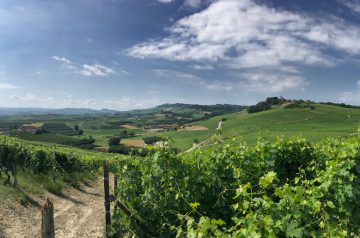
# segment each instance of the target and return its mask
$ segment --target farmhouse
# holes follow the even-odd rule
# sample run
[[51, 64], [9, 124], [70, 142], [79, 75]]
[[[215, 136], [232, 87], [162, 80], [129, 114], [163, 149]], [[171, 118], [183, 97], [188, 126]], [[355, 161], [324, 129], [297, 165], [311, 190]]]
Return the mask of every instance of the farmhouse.
[[40, 134], [42, 133], [42, 129], [41, 126], [39, 126], [32, 124], [25, 124], [20, 127], [20, 129], [21, 131], [35, 134]]

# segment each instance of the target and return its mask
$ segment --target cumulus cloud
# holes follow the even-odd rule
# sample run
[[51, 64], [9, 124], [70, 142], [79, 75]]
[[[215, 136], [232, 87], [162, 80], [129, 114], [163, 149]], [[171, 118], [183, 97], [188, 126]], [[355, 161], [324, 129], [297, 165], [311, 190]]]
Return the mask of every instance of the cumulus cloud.
[[[354, 53], [360, 53], [360, 45], [356, 43], [360, 33], [359, 27], [346, 24], [340, 21], [336, 23], [328, 23], [328, 19], [323, 19], [301, 15], [283, 10], [276, 10], [263, 5], [259, 5], [250, 0], [239, 1], [235, 0], [218, 0], [203, 11], [184, 18], [175, 23], [169, 30], [170, 35], [160, 40], [152, 40], [136, 45], [128, 50], [131, 56], [142, 58], [153, 57], [182, 61], [193, 60], [206, 60], [211, 61], [224, 60], [233, 63], [245, 61], [244, 65], [239, 63], [239, 67], [252, 67], [268, 65], [277, 65], [292, 62], [307, 64], [329, 64], [328, 56], [324, 53], [318, 43]], [[257, 64], [253, 62], [248, 63], [248, 58], [256, 58], [265, 50], [262, 56], [267, 57]]]
[[[168, 36], [160, 39], [154, 39], [135, 45], [128, 50], [128, 55], [139, 58], [161, 58], [173, 61], [204, 62], [210, 64], [224, 65], [234, 70], [251, 70], [255, 72], [259, 69], [266, 69], [279, 71], [273, 77], [272, 82], [284, 81], [284, 85], [288, 87], [275, 87], [273, 88], [285, 89], [294, 88], [302, 84], [304, 78], [298, 75], [299, 67], [306, 66], [321, 66], [330, 67], [339, 63], [335, 59], [339, 54], [333, 55], [328, 49], [350, 55], [360, 55], [360, 45], [357, 41], [360, 37], [360, 27], [334, 17], [322, 17], [305, 15], [280, 9], [275, 9], [262, 4], [258, 4], [252, 0], [216, 0], [210, 6], [202, 11], [181, 19], [168, 29]], [[281, 68], [292, 69], [293, 75], [289, 71], [285, 73]], [[195, 3], [199, 1], [190, 1]]]
[[6, 90], [13, 89], [17, 89], [18, 87], [14, 85], [6, 83], [0, 83], [0, 90]]
[[206, 89], [216, 91], [230, 91], [234, 89], [234, 85], [230, 82], [219, 81], [211, 80], [205, 80], [197, 76], [179, 71], [162, 69], [157, 69], [153, 71], [157, 76], [166, 78], [170, 79], [174, 79], [180, 81], [180, 82], [192, 85], [199, 86]]

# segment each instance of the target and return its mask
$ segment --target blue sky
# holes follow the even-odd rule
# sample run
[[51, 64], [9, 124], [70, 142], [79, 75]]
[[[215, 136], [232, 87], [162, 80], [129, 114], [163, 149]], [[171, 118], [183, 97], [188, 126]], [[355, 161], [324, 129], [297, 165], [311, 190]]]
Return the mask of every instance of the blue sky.
[[61, 108], [66, 107], [107, 108], [122, 110], [151, 107], [158, 104], [175, 102], [209, 104], [221, 103], [252, 104], [269, 96], [276, 96], [360, 104], [360, 2], [356, 0], [195, 0], [70, 0], [47, 1], [41, 0], [12, 0], [0, 2], [0, 106]]

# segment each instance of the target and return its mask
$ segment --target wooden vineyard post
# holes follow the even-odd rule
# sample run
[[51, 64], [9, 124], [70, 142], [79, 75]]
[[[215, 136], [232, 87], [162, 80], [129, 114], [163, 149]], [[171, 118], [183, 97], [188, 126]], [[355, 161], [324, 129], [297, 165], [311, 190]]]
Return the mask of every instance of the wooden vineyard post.
[[116, 196], [116, 192], [118, 185], [118, 176], [116, 175], [114, 175], [114, 193]]
[[55, 238], [54, 218], [54, 208], [53, 203], [49, 200], [51, 199], [47, 199], [44, 204], [42, 208], [42, 216], [41, 233], [41, 237], [44, 238]]
[[110, 199], [109, 180], [109, 175], [108, 160], [104, 161], [103, 172], [104, 170], [104, 192], [105, 204], [104, 202], [105, 208], [105, 213], [106, 229], [110, 224], [111, 226], [111, 218], [110, 207], [111, 203]]

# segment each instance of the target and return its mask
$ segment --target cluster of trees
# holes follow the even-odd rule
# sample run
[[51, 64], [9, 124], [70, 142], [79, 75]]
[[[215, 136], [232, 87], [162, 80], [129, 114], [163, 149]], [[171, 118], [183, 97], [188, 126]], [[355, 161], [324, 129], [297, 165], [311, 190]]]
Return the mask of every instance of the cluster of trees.
[[113, 136], [115, 137], [110, 137], [108, 140], [108, 146], [110, 147], [114, 146], [118, 146], [119, 145], [121, 141], [121, 137], [117, 136]]
[[126, 130], [120, 130], [120, 135], [118, 135], [122, 138], [129, 138], [134, 137], [136, 136], [135, 132]]
[[248, 110], [249, 113], [254, 113], [268, 110], [277, 105], [282, 105], [288, 103], [290, 103], [284, 107], [288, 109], [297, 108], [308, 108], [312, 110], [314, 110], [315, 109], [314, 102], [309, 100], [305, 100], [307, 101], [301, 99], [297, 100], [286, 99], [282, 97], [268, 97], [270, 98], [266, 98], [266, 100], [260, 102], [255, 105], [249, 107]]
[[327, 102], [323, 103], [325, 102], [321, 103], [321, 104], [330, 105], [342, 107], [347, 108], [353, 108], [357, 109], [360, 108], [360, 106], [351, 105], [343, 103], [339, 103]]
[[282, 98], [284, 97], [277, 98], [279, 97], [268, 97], [270, 98], [266, 98], [266, 100], [260, 102], [255, 105], [249, 107], [248, 110], [249, 113], [254, 113], [264, 111], [271, 109], [272, 106], [277, 105], [281, 105], [287, 102], [289, 102], [289, 100]]
[[195, 110], [210, 112], [211, 114], [211, 116], [215, 116], [227, 114], [235, 112], [241, 111], [247, 108], [248, 107], [240, 105], [222, 104], [218, 104], [214, 105], [193, 105], [192, 108], [197, 109]]
[[79, 125], [74, 125], [74, 129], [78, 134], [79, 135], [83, 135], [83, 133], [84, 133], [82, 129], [80, 129]]
[[309, 101], [299, 100], [297, 100], [295, 101], [290, 104], [285, 106], [284, 108], [287, 109], [295, 109], [297, 108], [302, 109], [307, 108], [313, 110], [316, 108], [313, 104], [313, 102]]
[[150, 137], [144, 137], [143, 139], [145, 144], [151, 145], [157, 142], [162, 140], [162, 138], [157, 136], [152, 136]]

